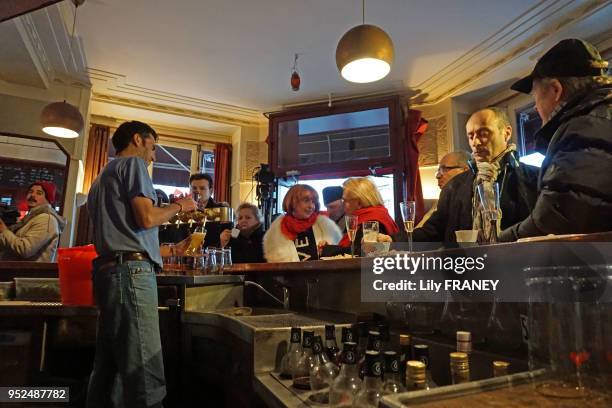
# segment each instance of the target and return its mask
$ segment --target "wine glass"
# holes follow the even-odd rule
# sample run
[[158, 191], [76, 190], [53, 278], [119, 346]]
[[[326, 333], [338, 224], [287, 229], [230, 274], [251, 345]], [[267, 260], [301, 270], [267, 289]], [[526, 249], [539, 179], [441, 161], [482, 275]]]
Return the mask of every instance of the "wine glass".
[[409, 246], [409, 252], [412, 252], [412, 235], [414, 228], [415, 219], [416, 213], [416, 201], [406, 201], [400, 203], [400, 208], [406, 233], [407, 233]]
[[346, 214], [345, 219], [347, 234], [351, 242], [351, 256], [353, 259], [354, 255], [354, 242], [357, 230], [359, 225], [358, 221], [358, 217], [353, 215], [347, 215]]
[[488, 238], [488, 243], [497, 243], [497, 224], [499, 216], [500, 202], [499, 187], [499, 183], [493, 183], [491, 189], [486, 189], [484, 183], [477, 184], [477, 190], [485, 220], [491, 224], [491, 234]]

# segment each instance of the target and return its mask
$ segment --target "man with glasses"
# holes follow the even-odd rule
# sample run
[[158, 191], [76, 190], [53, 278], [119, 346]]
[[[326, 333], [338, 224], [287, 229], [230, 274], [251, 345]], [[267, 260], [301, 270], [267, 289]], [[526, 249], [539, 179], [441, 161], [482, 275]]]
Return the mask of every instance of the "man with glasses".
[[179, 211], [194, 211], [196, 204], [190, 196], [165, 207], [154, 206], [158, 198], [146, 167], [154, 160], [157, 135], [153, 129], [145, 123], [133, 121], [120, 124], [111, 139], [118, 155], [102, 171], [93, 184], [88, 195], [88, 211], [94, 227], [94, 245], [99, 256], [93, 262], [94, 293], [99, 314], [98, 318], [95, 361], [88, 388], [87, 407], [111, 407], [121, 399], [125, 407], [161, 407], [166, 391], [159, 327], [157, 289], [155, 272], [162, 267], [158, 237], [158, 226], [167, 221]]
[[[463, 151], [457, 151], [455, 152], [451, 152], [443, 156], [439, 163], [439, 165], [435, 175], [438, 182], [438, 187], [442, 190], [444, 187], [451, 179], [467, 170], [468, 170], [468, 162], [470, 158], [469, 154]], [[422, 227], [435, 211], [437, 207], [438, 201], [437, 199], [429, 210], [423, 217], [417, 226], [417, 228]]]

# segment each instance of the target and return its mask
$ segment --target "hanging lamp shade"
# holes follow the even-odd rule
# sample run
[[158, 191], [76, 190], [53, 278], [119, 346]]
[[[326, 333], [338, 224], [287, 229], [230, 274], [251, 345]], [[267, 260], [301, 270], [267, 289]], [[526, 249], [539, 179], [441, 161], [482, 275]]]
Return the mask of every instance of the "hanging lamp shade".
[[65, 138], [74, 138], [78, 137], [80, 132], [84, 126], [84, 120], [80, 112], [75, 106], [64, 101], [51, 103], [41, 110], [40, 121], [43, 132], [56, 137]]
[[377, 26], [365, 24], [354, 27], [344, 34], [337, 45], [336, 54], [336, 60], [337, 66], [343, 78], [351, 82], [362, 83], [374, 82], [385, 77], [390, 71], [394, 56], [394, 52], [392, 40], [386, 32]]

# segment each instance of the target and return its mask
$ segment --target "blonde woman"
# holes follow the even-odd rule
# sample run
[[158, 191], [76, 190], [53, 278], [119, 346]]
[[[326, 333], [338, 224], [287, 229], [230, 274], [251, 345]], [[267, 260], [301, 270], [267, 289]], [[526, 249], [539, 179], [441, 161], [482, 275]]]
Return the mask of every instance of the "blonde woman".
[[326, 243], [337, 244], [341, 237], [341, 232], [335, 223], [327, 217], [319, 214], [320, 205], [318, 193], [310, 185], [298, 184], [290, 188], [283, 201], [283, 210], [286, 214], [279, 217], [273, 222], [264, 237], [264, 256], [268, 262], [293, 262], [313, 260], [318, 259], [319, 247]]
[[[355, 240], [355, 253], [360, 253], [360, 245], [363, 235], [363, 223], [369, 221], [377, 221], [379, 225], [379, 233], [392, 236], [399, 232], [399, 228], [389, 214], [385, 206], [384, 208], [382, 197], [375, 184], [368, 177], [357, 177], [347, 179], [343, 185], [343, 194], [344, 210], [346, 215], [353, 215], [358, 217], [359, 228], [356, 233]], [[350, 240], [346, 233], [338, 245], [345, 248], [350, 248]]]
[[240, 232], [236, 237], [232, 237], [231, 230], [227, 229], [222, 232], [220, 236], [221, 247], [231, 246], [232, 258], [234, 263], [260, 263], [265, 262], [263, 254], [263, 239], [264, 233], [263, 226], [261, 222], [261, 215], [258, 207], [250, 203], [244, 202], [237, 208], [236, 227]]

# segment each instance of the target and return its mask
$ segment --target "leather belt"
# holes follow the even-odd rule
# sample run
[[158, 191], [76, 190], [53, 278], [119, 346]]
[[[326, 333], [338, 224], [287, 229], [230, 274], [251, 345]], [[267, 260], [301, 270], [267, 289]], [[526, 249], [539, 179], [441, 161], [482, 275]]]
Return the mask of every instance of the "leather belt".
[[147, 261], [152, 262], [148, 254], [143, 252], [118, 252], [113, 254], [99, 257], [94, 260], [95, 266], [98, 270], [101, 270], [113, 266], [122, 264], [128, 261]]

